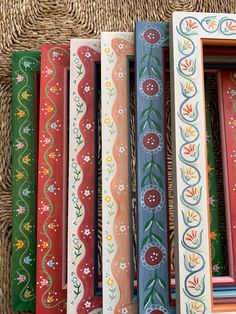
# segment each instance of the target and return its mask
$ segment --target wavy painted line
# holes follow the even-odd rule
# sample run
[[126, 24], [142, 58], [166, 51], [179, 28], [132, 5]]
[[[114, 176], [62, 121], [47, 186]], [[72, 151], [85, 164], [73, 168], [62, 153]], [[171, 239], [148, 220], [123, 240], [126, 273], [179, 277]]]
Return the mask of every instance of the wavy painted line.
[[[89, 313], [84, 304], [88, 299], [91, 303], [91, 312], [95, 310], [100, 310], [101, 306], [101, 298], [94, 296], [94, 263], [93, 252], [95, 252], [94, 247], [94, 241], [87, 237], [81, 238], [84, 229], [88, 227], [92, 235], [94, 235], [94, 230], [95, 214], [95, 210], [90, 210], [94, 207], [95, 199], [94, 195], [96, 186], [95, 181], [95, 167], [94, 163], [95, 149], [95, 130], [92, 132], [96, 125], [95, 120], [94, 95], [94, 62], [100, 60], [100, 53], [93, 49], [87, 46], [82, 46], [76, 51], [84, 67], [85, 71], [83, 78], [78, 83], [77, 91], [82, 100], [85, 105], [85, 111], [79, 122], [79, 127], [84, 143], [77, 155], [77, 161], [83, 173], [87, 173], [91, 171], [90, 176], [83, 176], [79, 186], [78, 185], [77, 194], [79, 199], [84, 209], [84, 215], [78, 228], [77, 233], [84, 247], [84, 255], [77, 266], [77, 275], [83, 286], [84, 290], [84, 294], [81, 298], [77, 308], [77, 313]], [[84, 163], [83, 156], [85, 154], [91, 156], [91, 163]], [[84, 191], [89, 189], [91, 193], [91, 198], [82, 196]], [[90, 271], [91, 279], [81, 271], [87, 267]], [[85, 128], [86, 123], [90, 123], [92, 126], [88, 129]], [[86, 58], [86, 53], [91, 55], [91, 58]], [[86, 87], [90, 88], [89, 92], [84, 91]]]
[[[119, 287], [120, 293], [120, 298], [116, 306], [114, 313], [119, 314], [124, 307], [131, 313], [137, 313], [137, 304], [132, 302], [131, 298], [132, 294], [131, 285], [126, 283], [132, 278], [130, 273], [131, 269], [130, 244], [130, 234], [128, 233], [121, 235], [119, 231], [119, 226], [121, 222], [129, 228], [132, 224], [130, 224], [129, 181], [129, 177], [128, 132], [128, 112], [127, 77], [127, 56], [134, 55], [134, 46], [129, 42], [120, 38], [114, 38], [112, 41], [112, 47], [117, 57], [117, 61], [112, 71], [112, 79], [116, 87], [117, 94], [112, 107], [112, 117], [117, 129], [117, 134], [113, 144], [113, 155], [117, 166], [115, 174], [111, 182], [110, 189], [117, 207], [117, 211], [115, 215], [113, 226], [113, 231], [116, 244], [116, 249], [115, 256], [112, 261], [112, 271], [115, 279]], [[121, 107], [127, 113], [123, 118], [116, 114]], [[126, 154], [119, 155], [118, 147], [122, 146], [126, 148]], [[127, 271], [120, 271], [120, 263], [126, 263], [127, 267]], [[120, 193], [119, 186], [124, 185], [124, 188]], [[122, 49], [118, 48], [120, 47], [125, 47]], [[122, 98], [118, 97], [122, 94]]]

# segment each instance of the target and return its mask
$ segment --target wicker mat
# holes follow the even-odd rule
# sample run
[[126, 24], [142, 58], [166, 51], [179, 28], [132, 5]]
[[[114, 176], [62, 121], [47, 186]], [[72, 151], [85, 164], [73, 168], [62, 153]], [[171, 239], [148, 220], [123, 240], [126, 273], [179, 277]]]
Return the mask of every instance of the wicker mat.
[[172, 11], [193, 11], [216, 12], [235, 13], [236, 8], [234, 0], [148, 0], [115, 0], [111, 1], [107, 0], [94, 1], [89, 0], [0, 0], [0, 314], [12, 313], [11, 306], [11, 236], [11, 117], [11, 51], [23, 49], [38, 50], [43, 43], [69, 43], [70, 37], [88, 37], [99, 38], [101, 31], [133, 31], [135, 20], [168, 21]]

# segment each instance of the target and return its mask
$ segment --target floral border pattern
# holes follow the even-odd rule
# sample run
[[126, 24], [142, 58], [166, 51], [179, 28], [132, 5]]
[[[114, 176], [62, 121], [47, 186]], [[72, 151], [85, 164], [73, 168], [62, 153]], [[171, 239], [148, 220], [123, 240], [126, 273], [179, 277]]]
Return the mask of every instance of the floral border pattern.
[[68, 244], [68, 280], [67, 294], [68, 302], [67, 309], [69, 313], [102, 313], [102, 296], [94, 296], [94, 283], [95, 277], [94, 260], [95, 248], [94, 237], [95, 215], [96, 210], [95, 197], [95, 165], [96, 161], [95, 156], [96, 131], [95, 129], [96, 125], [94, 89], [95, 81], [95, 62], [100, 61], [100, 40], [72, 39], [71, 44], [70, 93], [70, 142], [69, 165], [69, 198], [68, 229], [69, 233]]
[[14, 52], [12, 59], [13, 76], [12, 83], [12, 93], [13, 97], [12, 114], [12, 135], [13, 145], [12, 162], [13, 184], [13, 204], [12, 208], [13, 228], [12, 272], [12, 305], [14, 310], [35, 310], [36, 292], [36, 274], [35, 270], [36, 266], [36, 181], [36, 148], [37, 126], [35, 115], [37, 111], [37, 103], [35, 95], [37, 93], [35, 85], [35, 73], [40, 71], [40, 52]]
[[[178, 309], [181, 313], [192, 313], [194, 308], [199, 314], [212, 312], [211, 304], [212, 294], [209, 253], [209, 228], [207, 223], [208, 219], [208, 205], [207, 182], [206, 166], [203, 172], [202, 165], [207, 165], [206, 154], [206, 144], [204, 140], [206, 137], [204, 109], [204, 102], [201, 77], [201, 51], [200, 38], [236, 39], [236, 20], [234, 15], [212, 14], [207, 15], [199, 13], [199, 14], [179, 13], [173, 13], [173, 63], [172, 68], [174, 76], [175, 103], [175, 110], [173, 123], [175, 132], [173, 139], [175, 143], [175, 149], [173, 156], [175, 160], [176, 183], [177, 225], [175, 237], [180, 240], [176, 247], [177, 263], [177, 269], [179, 273], [178, 288], [178, 297], [177, 301]], [[196, 175], [187, 180], [182, 175], [188, 167]], [[188, 137], [184, 136], [184, 129], [191, 127], [195, 131]], [[188, 220], [188, 212], [195, 214], [196, 220]]]
[[101, 39], [102, 85], [102, 166], [103, 215], [102, 219], [103, 227], [103, 308], [104, 313], [137, 313], [136, 303], [132, 301], [131, 276], [130, 237], [130, 230], [131, 226], [130, 219], [129, 190], [130, 191], [128, 174], [129, 176], [128, 131], [128, 114], [129, 110], [128, 105], [127, 87], [128, 82], [127, 77], [127, 56], [131, 56], [134, 54], [133, 33], [102, 33]]
[[63, 254], [63, 230], [62, 221], [65, 202], [66, 179], [64, 154], [66, 137], [65, 126], [67, 122], [65, 112], [65, 104], [64, 106], [65, 92], [64, 88], [65, 80], [65, 68], [69, 66], [69, 47], [62, 45], [43, 45], [41, 52], [41, 77], [40, 100], [39, 125], [39, 148], [38, 171], [38, 204], [37, 227], [37, 277], [36, 300], [36, 312], [41, 313], [66, 313], [66, 289], [63, 288]]

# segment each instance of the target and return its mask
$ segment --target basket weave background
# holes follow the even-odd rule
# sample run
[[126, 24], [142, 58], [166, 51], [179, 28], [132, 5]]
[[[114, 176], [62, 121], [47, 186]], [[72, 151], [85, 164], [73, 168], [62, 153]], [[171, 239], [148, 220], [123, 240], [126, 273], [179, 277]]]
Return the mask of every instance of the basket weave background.
[[132, 0], [110, 0], [98, 1], [84, 0], [0, 0], [0, 314], [12, 313], [11, 304], [11, 221], [11, 51], [16, 50], [38, 50], [43, 43], [68, 43], [72, 37], [93, 38], [99, 38], [101, 31], [133, 31], [135, 20], [158, 21], [169, 21], [172, 11], [196, 11], [213, 12], [236, 13], [235, 0], [157, 0]]

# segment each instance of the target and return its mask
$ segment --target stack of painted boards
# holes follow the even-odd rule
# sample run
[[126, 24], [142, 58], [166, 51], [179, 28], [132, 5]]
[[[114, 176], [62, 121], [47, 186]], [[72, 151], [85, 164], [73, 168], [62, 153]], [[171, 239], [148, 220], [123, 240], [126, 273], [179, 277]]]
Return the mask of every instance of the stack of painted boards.
[[[228, 68], [213, 67], [217, 73], [220, 99], [220, 116], [226, 220], [227, 224], [228, 272], [225, 276], [225, 255], [223, 251], [220, 231], [212, 132], [213, 126], [207, 96], [205, 101], [203, 57], [203, 45], [208, 47], [217, 46], [230, 53], [236, 42], [236, 14], [173, 13], [170, 26], [166, 23], [136, 22], [135, 33], [101, 33], [101, 39], [72, 39], [70, 45], [43, 45], [41, 51], [14, 52], [12, 57], [13, 103], [12, 127], [13, 161], [13, 207], [12, 302], [13, 310], [36, 310], [37, 314], [66, 313], [115, 313], [119, 314], [136, 313], [159, 314], [164, 313], [197, 314], [218, 312], [236, 313], [236, 213], [236, 72]], [[166, 112], [165, 104], [166, 80], [169, 67], [172, 96], [171, 112], [172, 128], [173, 184], [174, 192], [175, 279], [171, 279], [170, 262], [168, 204], [167, 199]], [[135, 125], [136, 225], [132, 222], [131, 131], [131, 122], [130, 90], [132, 86], [131, 73], [135, 75]], [[98, 272], [98, 228], [102, 233], [102, 279]], [[137, 272], [133, 271], [133, 229], [137, 229]], [[98, 192], [101, 188], [102, 218], [98, 218]], [[98, 179], [98, 162], [100, 151], [102, 164], [102, 184]], [[101, 109], [99, 105], [100, 94], [101, 90]], [[169, 33], [170, 37], [170, 59], [169, 54]]]

